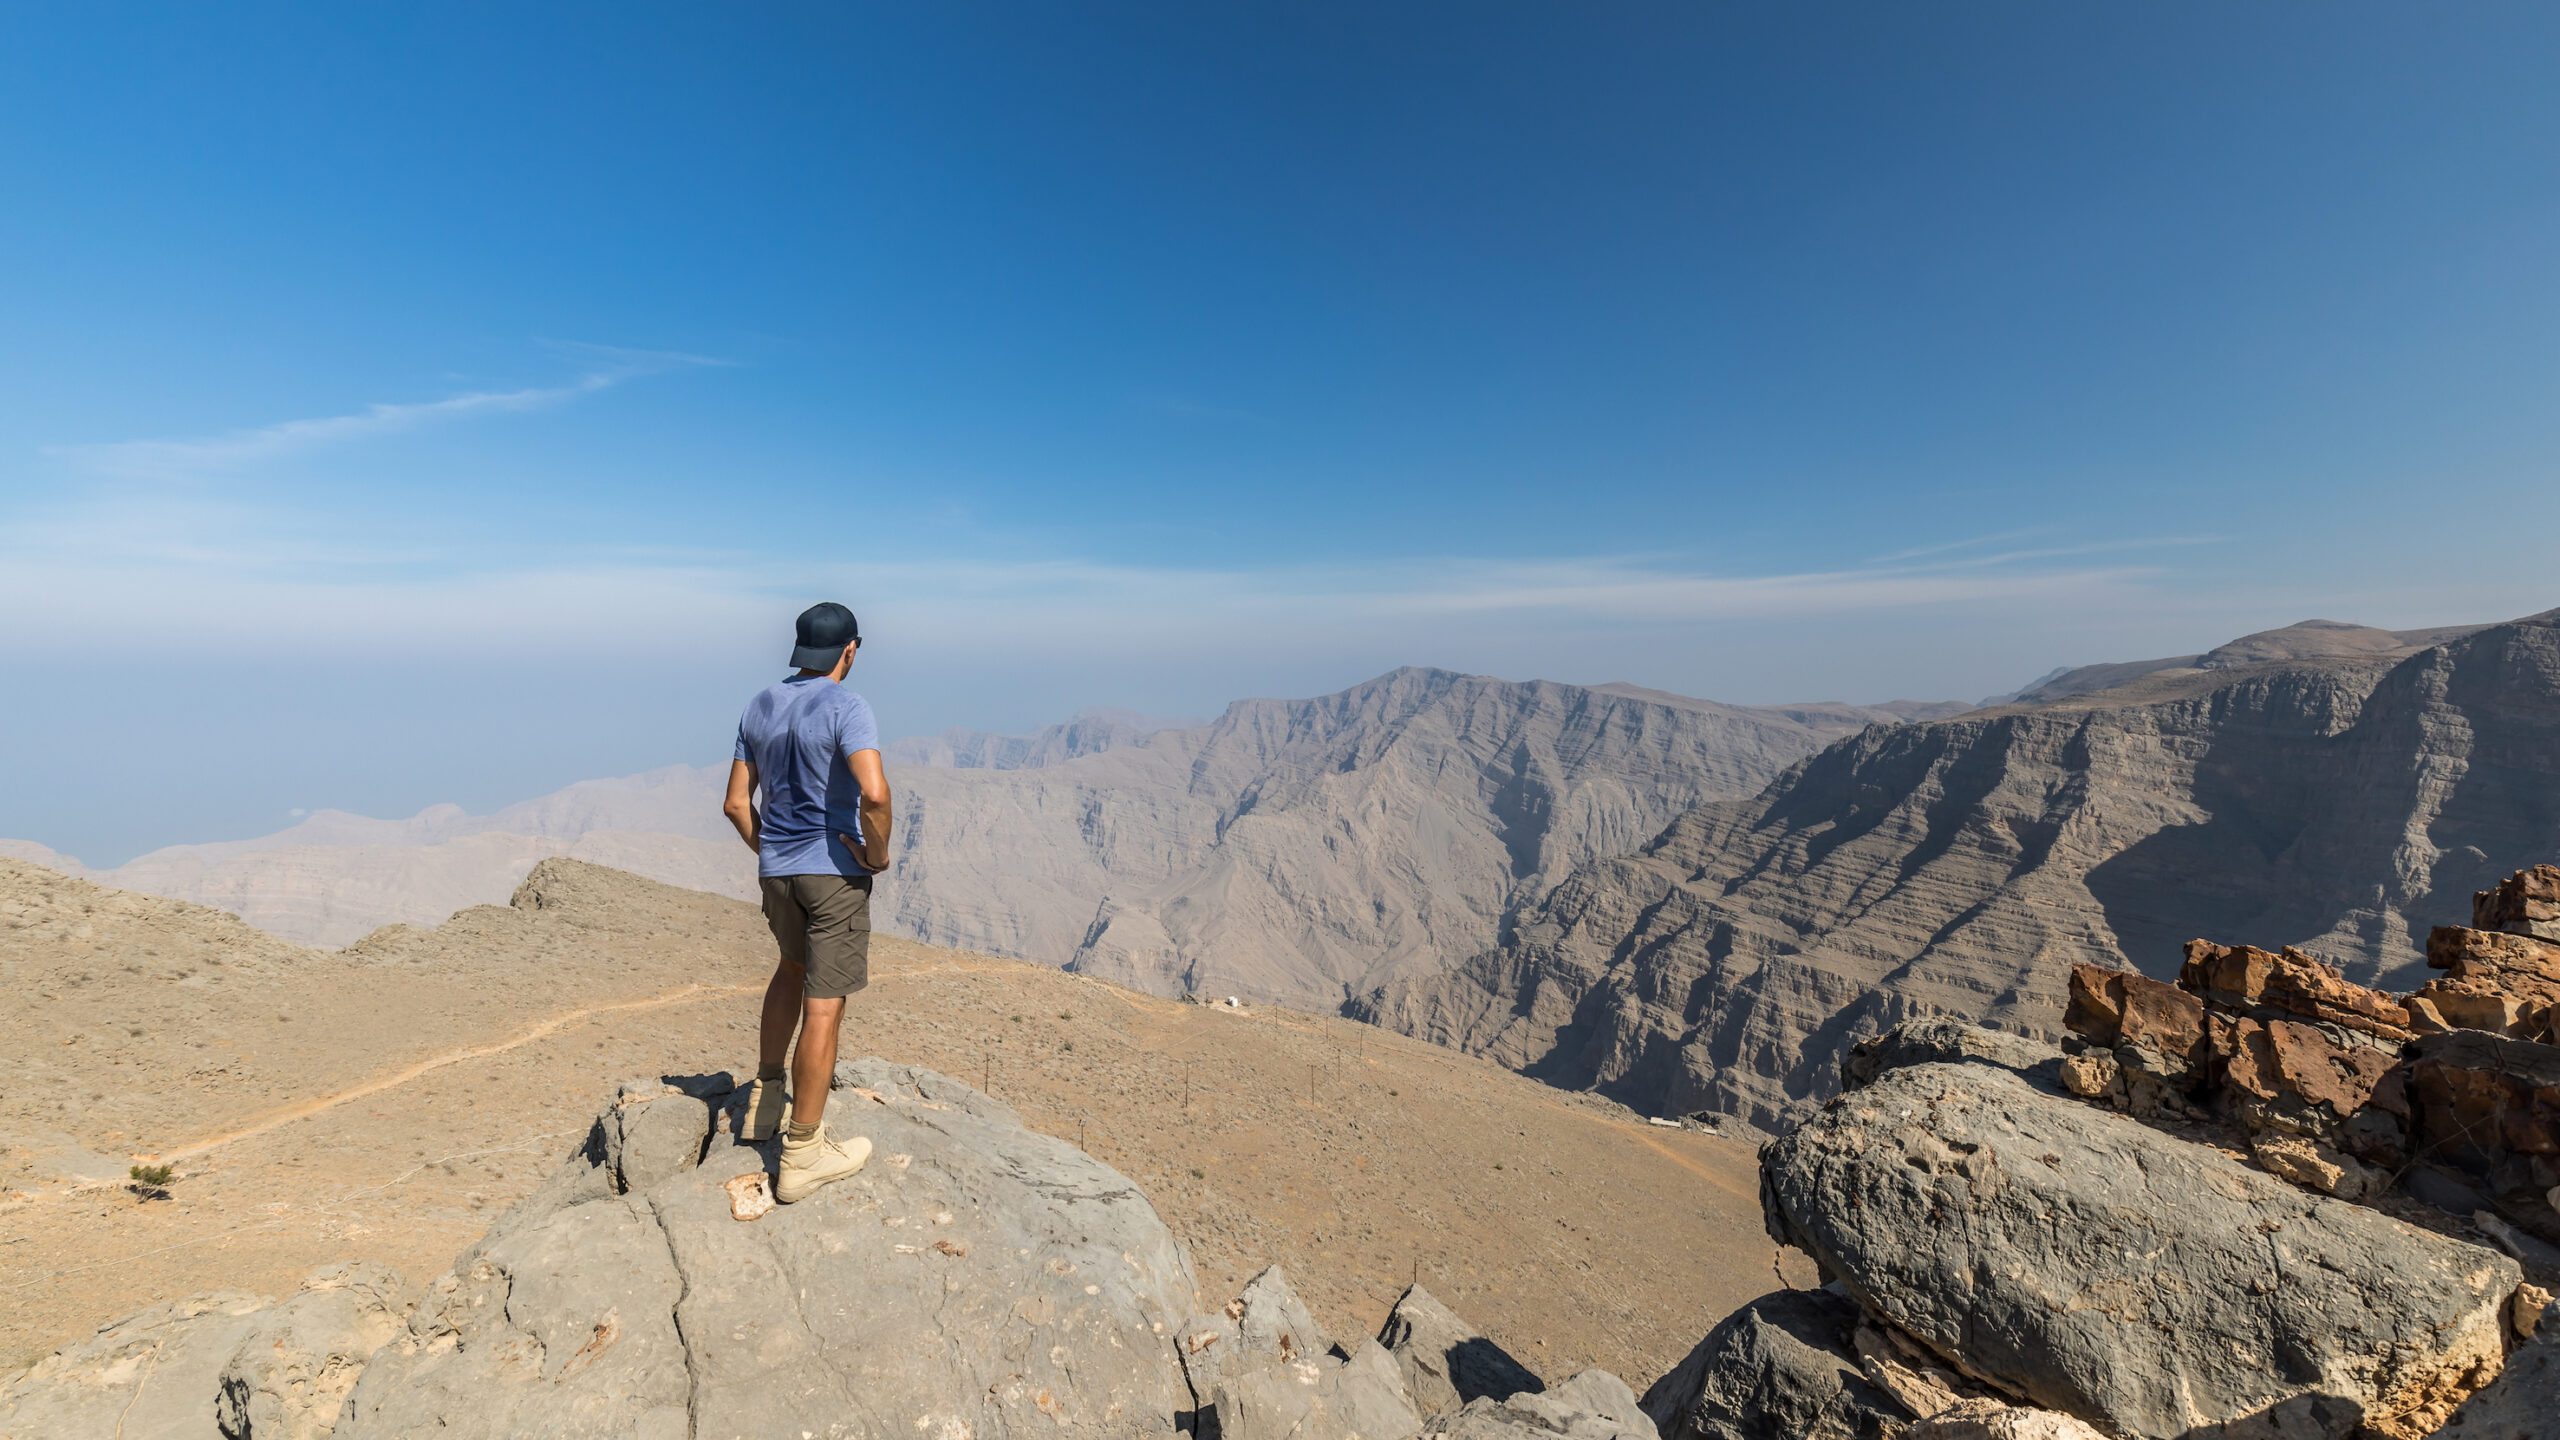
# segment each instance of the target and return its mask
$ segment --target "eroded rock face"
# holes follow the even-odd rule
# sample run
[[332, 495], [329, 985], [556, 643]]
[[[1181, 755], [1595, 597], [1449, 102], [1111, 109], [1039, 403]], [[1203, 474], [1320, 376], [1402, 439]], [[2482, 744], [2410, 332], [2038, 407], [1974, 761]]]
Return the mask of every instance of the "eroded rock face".
[[254, 1317], [253, 1325], [220, 1375], [214, 1420], [225, 1440], [325, 1440], [332, 1432], [346, 1398], [373, 1354], [399, 1331], [407, 1311], [402, 1279], [387, 1267], [367, 1262], [328, 1267], [305, 1279], [297, 1293]]
[[1417, 1283], [1400, 1296], [1378, 1338], [1401, 1366], [1407, 1391], [1417, 1409], [1427, 1418], [1479, 1398], [1502, 1400], [1517, 1394], [1543, 1392], [1544, 1382], [1516, 1358], [1450, 1310]]
[[2501, 1376], [2462, 1405], [2437, 1434], [2443, 1440], [2546, 1440], [2560, 1422], [2560, 1329], [2512, 1354]]
[[[2401, 654], [2381, 651], [2171, 668], [2126, 689], [1859, 733], [1797, 766], [1756, 797], [1692, 809], [1638, 852], [1583, 864], [1545, 900], [1517, 910], [1502, 942], [1442, 972], [1397, 979], [1358, 1009], [1395, 1029], [1505, 1060], [1557, 1084], [1593, 1087], [1660, 1115], [1710, 1108], [1775, 1132], [1833, 1088], [1845, 1046], [1909, 1019], [1948, 1014], [2028, 1033], [2057, 1030], [2072, 963], [2101, 964], [2168, 978], [2197, 933], [2250, 937], [2331, 957], [2355, 985], [2414, 982], [2424, 928], [2504, 872], [2548, 854], [2548, 810], [2560, 793], [2560, 630], [2539, 616]], [[2534, 880], [2492, 907], [2485, 929], [2560, 928], [2560, 880]]]
[[1826, 742], [1895, 713], [1833, 706], [1746, 709], [1615, 687], [1589, 688], [1404, 668], [1336, 694], [1304, 700], [1240, 700], [1214, 723], [1155, 732], [1101, 752], [1018, 770], [904, 768], [897, 782], [907, 815], [896, 838], [898, 883], [880, 891], [880, 924], [933, 944], [1014, 955], [1158, 993], [1197, 992], [1327, 1010], [1397, 976], [1430, 973], [1491, 943], [1514, 902], [1544, 894], [1576, 864], [1637, 849], [1684, 809], [1710, 799], [1747, 795]]
[[1855, 1333], [1862, 1317], [1855, 1302], [1827, 1290], [1780, 1290], [1754, 1301], [1723, 1320], [1677, 1368], [1655, 1383], [1642, 1398], [1642, 1408], [1665, 1440], [1772, 1440], [1780, 1436], [1814, 1440], [1879, 1440], [1908, 1415], [1901, 1406], [1867, 1379], [1855, 1354]]
[[2501, 1214], [2545, 1241], [2560, 1242], [2560, 1212], [2551, 1203], [2555, 1187], [2560, 1187], [2560, 1048], [2478, 1032], [2461, 1031], [2423, 1037], [2409, 1047], [2406, 1063], [2409, 1146], [2414, 1158], [2456, 1171], [2476, 1184]]
[[2521, 871], [2474, 896], [2474, 928], [2488, 931], [2499, 931], [2560, 941], [2560, 867], [2545, 864]]
[[1809, 1252], [1866, 1309], [1964, 1368], [2034, 1402], [2128, 1437], [2178, 1437], [2205, 1425], [2225, 1436], [2347, 1436], [2359, 1425], [2449, 1405], [2498, 1371], [2507, 1303], [2523, 1276], [2506, 1256], [2420, 1231], [2376, 1212], [2307, 1194], [2210, 1150], [2042, 1091], [1999, 1069], [1977, 1065], [1926, 1065], [1893, 1071], [1837, 1100], [1763, 1154], [1763, 1196], [1773, 1236]]
[[1215, 1424], [1213, 1400], [1221, 1378], [1267, 1364], [1283, 1365], [1324, 1360], [1335, 1347], [1295, 1292], [1281, 1267], [1270, 1265], [1249, 1280], [1239, 1295], [1214, 1314], [1193, 1315], [1177, 1329], [1177, 1347], [1190, 1391], [1202, 1412], [1212, 1417], [1202, 1426], [1204, 1435]]
[[2003, 1405], [1995, 1401], [1969, 1400], [1932, 1416], [1904, 1431], [1904, 1440], [2104, 1440], [2100, 1433], [2075, 1417], [2057, 1412]]
[[358, 1263], [326, 1267], [307, 1277], [296, 1292], [279, 1303], [243, 1293], [206, 1294], [147, 1309], [103, 1327], [90, 1339], [56, 1353], [0, 1389], [0, 1438], [49, 1440], [53, 1437], [118, 1436], [141, 1440], [326, 1440], [369, 1356], [396, 1331], [405, 1308], [402, 1280], [385, 1266]]
[[1179, 1352], [1198, 1408], [1193, 1429], [1198, 1440], [1406, 1440], [1420, 1429], [1423, 1419], [1406, 1387], [1404, 1366], [1375, 1339], [1346, 1354], [1325, 1335], [1276, 1265], [1256, 1274], [1239, 1296], [1215, 1314], [1191, 1318], [1179, 1330]]
[[2291, 1021], [2313, 1025], [2345, 1042], [2390, 1050], [2412, 1038], [2409, 1010], [2393, 996], [2349, 981], [2334, 967], [2292, 946], [2273, 952], [2246, 945], [2225, 945], [2199, 940], [2188, 943], [2177, 985], [2223, 1013], [2261, 1020]]
[[[1172, 1336], [1195, 1293], [1187, 1259], [1143, 1196], [1116, 1172], [1062, 1142], [1029, 1131], [999, 1102], [931, 1072], [866, 1059], [838, 1067], [830, 1129], [873, 1139], [873, 1160], [859, 1175], [747, 1223], [733, 1218], [727, 1180], [771, 1165], [769, 1150], [733, 1141], [735, 1098], [629, 1085], [579, 1155], [431, 1286], [404, 1334], [377, 1354], [350, 1398], [340, 1437], [471, 1436], [1061, 1435], [1103, 1438], [1169, 1432], [1191, 1404]], [[695, 1134], [707, 1150], [683, 1163]]]
[[91, 1339], [58, 1351], [0, 1390], [0, 1436], [21, 1437], [123, 1436], [130, 1440], [217, 1440], [214, 1402], [225, 1368], [253, 1332], [267, 1299], [234, 1291], [197, 1296], [147, 1309], [101, 1328]]
[[1597, 1369], [1583, 1371], [1545, 1392], [1516, 1395], [1506, 1400], [1480, 1398], [1434, 1419], [1421, 1433], [1432, 1440], [1656, 1440], [1656, 1431], [1631, 1389], [1614, 1375]]
[[1214, 1423], [1200, 1427], [1200, 1433], [1216, 1440], [1411, 1440], [1424, 1423], [1404, 1391], [1401, 1367], [1375, 1340], [1367, 1340], [1346, 1358], [1327, 1355], [1288, 1361], [1264, 1355], [1230, 1367], [1213, 1388], [1206, 1408]]
[[1843, 1061], [1841, 1089], [1854, 1089], [1891, 1070], [1924, 1063], [1979, 1063], [2011, 1071], [2048, 1090], [2063, 1085], [2064, 1054], [2049, 1043], [1952, 1019], [1935, 1018], [1909, 1021], [1851, 1047]]

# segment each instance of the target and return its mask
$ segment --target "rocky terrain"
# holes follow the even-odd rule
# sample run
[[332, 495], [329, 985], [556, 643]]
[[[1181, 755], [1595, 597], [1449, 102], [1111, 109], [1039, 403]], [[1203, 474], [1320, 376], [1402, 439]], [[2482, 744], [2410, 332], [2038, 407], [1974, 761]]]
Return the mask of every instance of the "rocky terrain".
[[[900, 804], [896, 883], [881, 894], [881, 924], [921, 940], [1065, 966], [1159, 993], [1229, 993], [1332, 1012], [1349, 993], [1460, 958], [1491, 942], [1504, 909], [1543, 892], [1579, 862], [1636, 848], [1683, 810], [1709, 799], [1747, 794], [1826, 742], [1863, 727], [1954, 706], [1738, 708], [1620, 686], [1588, 688], [1409, 669], [1316, 700], [1242, 700], [1214, 723], [1168, 728], [1138, 717], [1099, 711], [1024, 738], [961, 732], [886, 747]], [[753, 863], [718, 812], [726, 762], [583, 784], [482, 817], [443, 805], [398, 822], [325, 812], [263, 839], [157, 850], [93, 879], [228, 910], [273, 933], [307, 943], [348, 944], [386, 923], [432, 924], [465, 905], [501, 902], [538, 858], [562, 854], [721, 894], [753, 898]], [[78, 873], [63, 859], [22, 846], [22, 856]]]
[[[1910, 1020], [1852, 1050], [1836, 1095], [1758, 1157], [1762, 1222], [1816, 1272], [1734, 1308], [1638, 1393], [1608, 1369], [1543, 1365], [1485, 1334], [1422, 1285], [1408, 1286], [1375, 1328], [1330, 1330], [1277, 1266], [1232, 1287], [1209, 1281], [1143, 1186], [973, 1086], [915, 1065], [863, 1059], [837, 1068], [830, 1111], [876, 1140], [872, 1165], [796, 1207], [769, 1203], [772, 1149], [734, 1138], [745, 1094], [726, 1073], [627, 1080], [560, 1149], [568, 1158], [416, 1292], [378, 1265], [341, 1261], [272, 1299], [234, 1290], [158, 1302], [56, 1352], [0, 1387], [0, 1435], [371, 1436], [1188, 1436], [1232, 1440], [2256, 1440], [2527, 1440], [2560, 1405], [2560, 1331], [2544, 1329], [2560, 1262], [2550, 1177], [2560, 991], [2560, 868], [2539, 868], [2475, 895], [2470, 927], [2437, 930], [2428, 955], [2441, 977], [2402, 997], [2359, 986], [2303, 954], [2196, 942], [2175, 985], [2089, 966], [2075, 976], [2070, 1038], [2059, 1045], [1949, 1020]], [[1656, 1253], [1654, 1236], [1595, 1237]]]
[[[2316, 620], [2190, 655], [2059, 672], [2003, 706], [1738, 709], [1621, 687], [1576, 687], [1407, 670], [1313, 701], [1241, 701], [1214, 723], [1181, 727], [1100, 712], [1025, 738], [960, 732], [892, 746], [903, 807], [895, 879], [878, 901], [883, 927], [942, 944], [1027, 958], [1156, 993], [1196, 993], [1349, 1014], [1658, 1113], [1717, 1112], [1765, 1129], [1827, 1092], [1844, 1047], [1906, 1018], [1943, 1014], [2056, 1035], [2070, 966], [2098, 962], [2168, 976], [2192, 932], [2247, 933], [2313, 950], [2370, 982], [2414, 967], [2423, 916], [2560, 841], [2560, 656], [2548, 616], [2505, 625], [2396, 633]], [[441, 809], [398, 823], [324, 814], [267, 840], [159, 851], [101, 878], [216, 903], [281, 933], [351, 940], [384, 918], [427, 924], [464, 902], [497, 900], [538, 856], [565, 852], [723, 894], [751, 894], [750, 860], [716, 814], [717, 768], [590, 783], [484, 818]]]
[[938, 943], [1034, 958], [1158, 993], [1232, 994], [1327, 1010], [1394, 975], [1431, 971], [1490, 942], [1504, 908], [1542, 892], [1583, 860], [1636, 847], [1682, 810], [1712, 797], [1745, 794], [1826, 740], [1900, 713], [1823, 705], [1756, 711], [1620, 687], [1587, 688], [1406, 669], [1317, 701], [1240, 701], [1211, 726], [1166, 731], [1063, 763], [1006, 771], [905, 771], [898, 780], [913, 809], [898, 841], [894, 921], [904, 932]]
[[2547, 617], [2451, 633], [2400, 635], [2320, 624], [2248, 638], [2208, 655], [2120, 668], [2112, 689], [2047, 684], [2045, 701], [1857, 733], [1798, 765], [1754, 798], [1699, 805], [1631, 854], [1592, 862], [1506, 919], [1503, 941], [1441, 971], [1412, 974], [1354, 1002], [1352, 1012], [1568, 1086], [1590, 1086], [1660, 1114], [1710, 1109], [1774, 1130], [1801, 1104], [1828, 1095], [1847, 1046], [1907, 1019], [1945, 1014], [2034, 1034], [2059, 1035], [2071, 966], [2091, 962], [2168, 976], [2195, 933], [2239, 933], [2315, 951], [2361, 982], [2404, 981], [2418, 968], [2427, 917], [2560, 844], [2560, 632]]
[[[734, 1071], [752, 1063], [754, 1005], [771, 963], [771, 939], [751, 906], [557, 858], [539, 865], [508, 905], [469, 908], [435, 929], [394, 928], [341, 952], [291, 947], [225, 914], [0, 861], [0, 977], [22, 1001], [0, 1014], [0, 1376], [121, 1315], [209, 1294], [209, 1314], [351, 1264], [383, 1268], [320, 1282], [304, 1307], [339, 1308], [392, 1283], [403, 1304], [552, 1174], [616, 1079]], [[1032, 965], [881, 939], [870, 985], [849, 1009], [846, 1049], [952, 1074], [1138, 1183], [1210, 1292], [1230, 1296], [1265, 1264], [1283, 1264], [1308, 1308], [1335, 1335], [1375, 1332], [1398, 1293], [1418, 1279], [1547, 1374], [1601, 1366], [1632, 1376], [1669, 1364], [1701, 1323], [1765, 1285], [1773, 1252], [1753, 1217], [1750, 1152], [1732, 1141], [1649, 1126], [1623, 1109], [1344, 1020], [1164, 1000]], [[155, 1159], [175, 1169], [160, 1199], [132, 1188], [127, 1167]]]

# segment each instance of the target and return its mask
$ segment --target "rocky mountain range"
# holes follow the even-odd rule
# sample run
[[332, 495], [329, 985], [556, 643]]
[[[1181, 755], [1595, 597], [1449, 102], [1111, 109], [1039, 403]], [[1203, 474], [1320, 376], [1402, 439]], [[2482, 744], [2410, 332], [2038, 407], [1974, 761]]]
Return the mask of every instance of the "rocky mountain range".
[[[881, 887], [879, 923], [929, 942], [1033, 959], [1162, 993], [1209, 990], [1327, 1010], [1396, 976], [1449, 963], [1492, 943], [1500, 915], [1588, 860], [1634, 849], [1681, 812], [1706, 800], [1747, 794], [1825, 743], [1863, 727], [1961, 707], [1927, 705], [1736, 707], [1622, 686], [1582, 687], [1407, 669], [1313, 700], [1241, 700], [1210, 724], [1179, 726], [1099, 711], [1021, 738], [962, 731], [886, 746], [901, 807], [893, 882]], [[301, 943], [347, 945], [385, 923], [432, 924], [465, 905], [502, 902], [537, 859], [560, 854], [742, 899], [754, 895], [753, 862], [717, 811], [726, 764], [591, 781], [480, 817], [443, 805], [395, 822], [326, 811], [259, 840], [169, 847], [101, 872], [22, 844], [16, 854], [111, 885], [208, 904]]]
[[1400, 975], [1429, 972], [1490, 944], [1504, 910], [1544, 891], [1581, 862], [1637, 847], [1681, 811], [1710, 799], [1747, 794], [1828, 740], [1912, 711], [1828, 705], [1749, 709], [1619, 686], [1583, 687], [1406, 669], [1313, 701], [1240, 701], [1210, 725], [1161, 731], [1054, 763], [1007, 770], [906, 769], [898, 782], [909, 803], [885, 910], [899, 930], [930, 942], [1033, 958], [1150, 991], [1230, 994], [1324, 1009]]
[[2560, 631], [2548, 615], [2496, 626], [2402, 635], [2319, 622], [2249, 638], [2208, 654], [2058, 678], [2021, 703], [1946, 719], [1861, 731], [1801, 763], [1756, 796], [1696, 806], [1634, 852], [1594, 861], [1506, 918], [1504, 939], [1456, 965], [1399, 980], [1354, 1003], [1355, 1013], [1570, 1086], [1592, 1086], [1658, 1112], [1712, 1109], [1773, 1128], [1828, 1089], [1847, 1045], [1909, 1018], [1948, 1014], [2030, 1033], [2057, 1034], [2070, 966], [2091, 961], [2165, 975], [2196, 933], [2243, 933], [2317, 952], [2364, 981], [2404, 980], [2419, 960], [2423, 917], [2560, 845]]
[[[2504, 625], [2397, 632], [2316, 620], [2187, 655], [2058, 671], [1998, 706], [1734, 707], [1620, 686], [1580, 687], [1408, 669], [1314, 700], [1244, 700], [1207, 725], [1175, 725], [1099, 711], [1024, 738], [957, 732], [889, 747], [902, 807], [895, 873], [878, 900], [883, 927], [936, 943], [1030, 959], [1160, 993], [1210, 993], [1350, 1014], [1659, 1112], [1714, 1111], [1770, 1128], [1825, 1089], [1841, 1049], [1906, 1017], [1944, 1014], [2052, 1034], [2069, 966], [2092, 961], [2164, 973], [2195, 931], [2244, 931], [2321, 952], [2363, 980], [2394, 977], [2417, 960], [2411, 917], [2554, 845], [2560, 712], [2549, 616]], [[481, 818], [443, 807], [394, 823], [326, 813], [264, 840], [163, 850], [95, 878], [226, 907], [277, 933], [330, 944], [503, 897], [538, 857], [562, 853], [733, 896], [752, 895], [752, 863], [716, 813], [719, 767], [677, 768], [585, 784]]]

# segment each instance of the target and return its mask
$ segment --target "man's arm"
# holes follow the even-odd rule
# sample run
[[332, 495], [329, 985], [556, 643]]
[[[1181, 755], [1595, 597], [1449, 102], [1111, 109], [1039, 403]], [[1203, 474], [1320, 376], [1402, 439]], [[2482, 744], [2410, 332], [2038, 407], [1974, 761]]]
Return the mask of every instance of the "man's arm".
[[855, 854], [864, 868], [876, 873], [887, 869], [889, 859], [889, 842], [892, 831], [891, 796], [879, 750], [868, 748], [850, 753], [847, 760], [861, 791], [860, 814], [863, 844]]
[[757, 778], [754, 765], [746, 760], [733, 760], [723, 811], [750, 850], [760, 852], [759, 822], [753, 798]]

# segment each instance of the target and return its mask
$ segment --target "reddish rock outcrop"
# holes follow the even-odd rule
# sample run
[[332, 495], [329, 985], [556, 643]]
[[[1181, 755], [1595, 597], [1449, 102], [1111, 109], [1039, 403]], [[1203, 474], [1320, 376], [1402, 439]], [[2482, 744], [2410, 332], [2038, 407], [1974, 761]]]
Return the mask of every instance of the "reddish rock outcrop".
[[2560, 1243], [2560, 867], [2541, 865], [2475, 896], [2474, 927], [2439, 927], [2428, 939], [2427, 960], [2442, 976], [2404, 997], [2358, 986], [2308, 952], [2191, 942], [2176, 985], [2097, 966], [2075, 967], [2065, 1024], [2085, 1045], [2062, 1063], [2060, 1079], [2073, 1092], [2145, 1116], [2220, 1117], [2267, 1169], [2306, 1187], [2355, 1198], [2371, 1196], [2417, 1168], [2451, 1180], [2431, 1193], [2469, 1213], [2473, 1196], [2527, 1232]]
[[2427, 964], [2447, 974], [2412, 993], [2408, 1000], [2413, 1024], [2422, 1031], [2476, 1029], [2549, 1043], [2560, 1035], [2560, 943], [2518, 934], [2472, 928], [2439, 927], [2430, 934], [2426, 954]]
[[2496, 887], [2475, 894], [2473, 924], [2476, 929], [2560, 940], [2560, 867], [2542, 865], [2515, 873]]
[[2198, 939], [2189, 943], [2177, 985], [2223, 1013], [2266, 1021], [2281, 1019], [2323, 1026], [2348, 1043], [2361, 1042], [2394, 1049], [2412, 1037], [2409, 1008], [2392, 996], [2346, 981], [2337, 969], [2296, 948], [2272, 952], [2248, 946], [2225, 946]]

